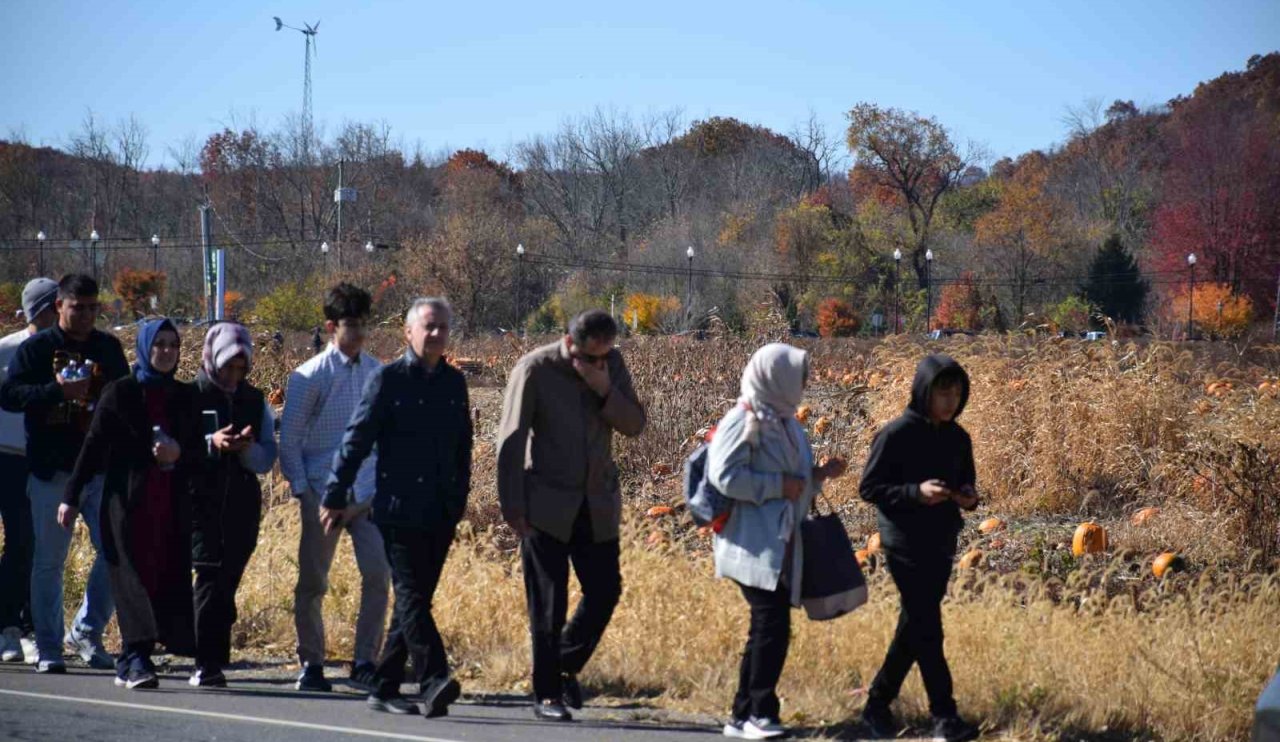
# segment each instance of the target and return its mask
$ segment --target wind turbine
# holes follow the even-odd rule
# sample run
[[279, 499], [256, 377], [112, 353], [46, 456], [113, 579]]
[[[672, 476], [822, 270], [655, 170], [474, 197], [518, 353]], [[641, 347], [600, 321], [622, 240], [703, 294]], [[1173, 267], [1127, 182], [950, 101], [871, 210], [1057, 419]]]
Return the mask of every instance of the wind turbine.
[[277, 31], [287, 28], [303, 33], [305, 40], [304, 75], [303, 107], [302, 111], [303, 143], [303, 149], [304, 157], [309, 159], [309, 147], [312, 136], [312, 89], [311, 72], [312, 58], [317, 52], [316, 39], [320, 21], [312, 25], [303, 23], [303, 28], [294, 27], [284, 23], [279, 16], [273, 18], [275, 22]]

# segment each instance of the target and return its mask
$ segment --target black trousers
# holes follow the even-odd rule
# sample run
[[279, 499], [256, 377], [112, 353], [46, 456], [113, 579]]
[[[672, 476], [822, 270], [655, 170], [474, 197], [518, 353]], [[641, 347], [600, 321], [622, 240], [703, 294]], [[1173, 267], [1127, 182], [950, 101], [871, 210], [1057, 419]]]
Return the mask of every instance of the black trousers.
[[405, 663], [411, 659], [413, 670], [411, 681], [418, 683], [421, 691], [434, 682], [447, 678], [450, 672], [445, 647], [432, 614], [432, 602], [455, 532], [455, 527], [451, 525], [437, 530], [380, 526], [391, 574], [395, 600], [391, 627], [376, 669], [378, 696], [382, 698], [397, 696], [405, 679]]
[[912, 664], [918, 665], [928, 698], [931, 714], [936, 717], [949, 716], [956, 714], [952, 679], [944, 654], [941, 603], [945, 596], [952, 567], [951, 560], [945, 556], [915, 558], [886, 551], [887, 566], [900, 593], [901, 603], [897, 628], [881, 668], [874, 679], [869, 692], [868, 705], [886, 708], [897, 697]]
[[34, 542], [32, 517], [27, 490], [28, 471], [25, 457], [0, 452], [0, 518], [3, 522], [4, 538], [3, 553], [0, 557], [0, 629], [17, 626], [25, 634], [32, 630], [30, 612], [30, 582], [32, 567]]
[[788, 653], [790, 637], [790, 588], [784, 580], [775, 590], [771, 591], [738, 584], [750, 608], [750, 623], [747, 642], [741, 659], [738, 688], [733, 703], [734, 719], [745, 720], [751, 717], [777, 719], [780, 711], [780, 703], [776, 690]]
[[[589, 511], [584, 507], [577, 517], [569, 543], [563, 543], [551, 536], [535, 529], [522, 540], [521, 551], [532, 642], [533, 686], [535, 700], [561, 699], [562, 694], [562, 674], [577, 674], [582, 670], [596, 648], [610, 620], [621, 595], [618, 539], [597, 543], [592, 540]], [[566, 624], [568, 597], [568, 575], [570, 560], [581, 586], [582, 597], [571, 620]]]
[[205, 542], [215, 538], [221, 543], [217, 550], [221, 558], [217, 564], [200, 560], [202, 555], [195, 555], [195, 579], [193, 588], [197, 667], [213, 670], [222, 668], [230, 662], [231, 632], [237, 617], [235, 596], [257, 542], [261, 513], [260, 496], [242, 497], [221, 518], [222, 527], [205, 531], [197, 524], [193, 536]]

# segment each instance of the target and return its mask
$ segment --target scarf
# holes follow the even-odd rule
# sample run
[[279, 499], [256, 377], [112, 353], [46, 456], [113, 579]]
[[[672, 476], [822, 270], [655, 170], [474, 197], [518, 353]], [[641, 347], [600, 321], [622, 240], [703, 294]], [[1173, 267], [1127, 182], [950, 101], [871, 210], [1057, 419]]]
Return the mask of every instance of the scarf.
[[177, 365], [167, 373], [158, 372], [151, 364], [150, 355], [155, 341], [159, 333], [164, 330], [174, 331], [175, 335], [179, 334], [175, 325], [168, 319], [164, 317], [144, 322], [139, 331], [136, 341], [136, 359], [133, 369], [134, 377], [144, 386], [151, 386], [160, 384], [173, 379], [177, 370]]
[[235, 387], [227, 388], [219, 382], [218, 373], [227, 362], [239, 355], [244, 355], [248, 368], [251, 368], [253, 351], [251, 336], [245, 326], [232, 322], [222, 322], [212, 326], [205, 337], [202, 353], [202, 369], [213, 384], [229, 394], [234, 393]]

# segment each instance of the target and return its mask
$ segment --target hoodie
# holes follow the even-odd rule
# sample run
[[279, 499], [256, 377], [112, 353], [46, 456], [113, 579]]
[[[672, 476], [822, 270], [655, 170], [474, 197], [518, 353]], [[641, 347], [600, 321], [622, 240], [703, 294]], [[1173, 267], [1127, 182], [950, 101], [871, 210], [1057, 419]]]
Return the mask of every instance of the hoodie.
[[[919, 485], [931, 479], [942, 480], [951, 490], [976, 483], [971, 439], [965, 430], [955, 421], [963, 411], [969, 398], [969, 378], [957, 361], [945, 355], [937, 354], [925, 357], [918, 365], [913, 383], [911, 400], [906, 410], [877, 433], [873, 440], [860, 485], [860, 497], [877, 507], [882, 547], [905, 557], [933, 556], [951, 558], [955, 553], [957, 536], [963, 524], [958, 504], [950, 500], [931, 506], [923, 503]], [[962, 380], [962, 395], [955, 419], [937, 425], [929, 420], [929, 392], [934, 381], [945, 369], [959, 369]]]

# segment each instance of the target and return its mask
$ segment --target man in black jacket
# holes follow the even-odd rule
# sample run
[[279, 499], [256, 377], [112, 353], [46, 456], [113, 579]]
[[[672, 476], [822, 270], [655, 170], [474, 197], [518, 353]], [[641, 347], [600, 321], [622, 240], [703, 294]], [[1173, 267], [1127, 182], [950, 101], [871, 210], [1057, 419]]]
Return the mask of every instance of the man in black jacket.
[[973, 510], [978, 502], [972, 443], [966, 431], [955, 421], [969, 398], [969, 379], [963, 368], [946, 354], [926, 356], [918, 365], [907, 410], [883, 428], [874, 438], [860, 485], [860, 496], [877, 507], [881, 540], [890, 572], [902, 598], [897, 629], [882, 666], [870, 688], [862, 721], [879, 737], [896, 737], [900, 729], [889, 708], [912, 665], [918, 663], [934, 721], [934, 738], [955, 742], [976, 738], [978, 729], [958, 717], [950, 673], [943, 651], [941, 601], [945, 596], [959, 532], [963, 524], [960, 509]]
[[[102, 645], [102, 634], [114, 610], [106, 564], [102, 558], [99, 510], [103, 478], [98, 477], [85, 487], [81, 512], [97, 554], [90, 572], [84, 599], [70, 630], [63, 636], [63, 573], [72, 533], [57, 524], [57, 509], [92, 420], [94, 405], [106, 384], [130, 373], [118, 339], [93, 327], [101, 307], [96, 282], [87, 275], [68, 275], [60, 279], [55, 307], [58, 314], [57, 324], [25, 340], [9, 364], [7, 379], [0, 388], [0, 409], [24, 414], [29, 472], [27, 491], [31, 504], [34, 540], [31, 606], [37, 646], [37, 672], [64, 673], [63, 642], [93, 668], [112, 669], [115, 661]], [[63, 368], [90, 369], [87, 379], [64, 379]]]
[[472, 428], [465, 376], [442, 358], [449, 336], [451, 308], [443, 298], [417, 299], [406, 316], [405, 332], [409, 347], [402, 357], [378, 369], [368, 381], [338, 451], [321, 506], [320, 520], [328, 531], [360, 511], [349, 496], [361, 464], [377, 444], [376, 487], [370, 516], [383, 535], [395, 596], [394, 616], [367, 704], [374, 710], [400, 714], [417, 714], [419, 708], [399, 695], [406, 659], [413, 658], [414, 680], [419, 684], [422, 713], [428, 717], [443, 716], [461, 692], [459, 683], [451, 677], [445, 648], [431, 613], [431, 602], [458, 522], [465, 511], [471, 476]]

